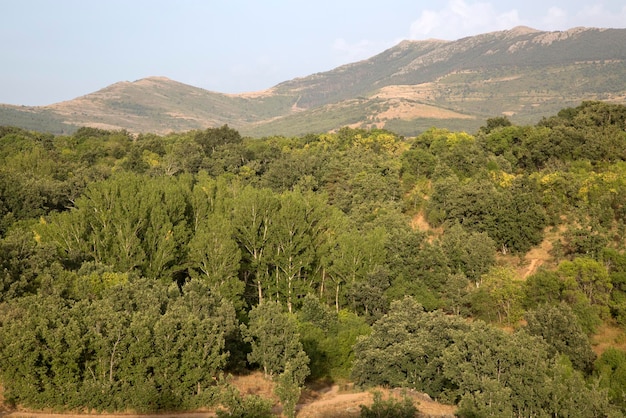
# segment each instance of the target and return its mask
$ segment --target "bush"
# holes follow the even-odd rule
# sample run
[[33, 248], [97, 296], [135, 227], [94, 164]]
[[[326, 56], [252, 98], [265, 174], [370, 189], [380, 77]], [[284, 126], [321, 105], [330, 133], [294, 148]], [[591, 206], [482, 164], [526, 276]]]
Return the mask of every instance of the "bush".
[[412, 418], [419, 416], [417, 408], [409, 397], [403, 396], [402, 400], [398, 400], [390, 396], [386, 399], [383, 399], [381, 392], [374, 392], [374, 401], [371, 407], [360, 405], [361, 410], [360, 417], [363, 418]]
[[218, 418], [269, 418], [273, 417], [272, 412], [272, 408], [273, 404], [271, 400], [263, 398], [257, 395], [241, 396], [239, 392], [235, 389], [225, 391], [224, 398], [222, 401], [227, 410], [218, 410], [216, 414]]

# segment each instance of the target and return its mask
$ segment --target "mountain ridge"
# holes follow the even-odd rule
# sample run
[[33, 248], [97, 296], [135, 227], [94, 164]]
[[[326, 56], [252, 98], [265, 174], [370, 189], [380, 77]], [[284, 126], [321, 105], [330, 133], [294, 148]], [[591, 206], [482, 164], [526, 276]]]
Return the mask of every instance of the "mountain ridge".
[[476, 129], [486, 118], [505, 115], [520, 123], [532, 123], [567, 106], [574, 106], [585, 100], [602, 100], [626, 103], [626, 29], [576, 27], [563, 31], [544, 31], [522, 26], [506, 30], [486, 33], [454, 40], [406, 40], [370, 58], [306, 76], [284, 81], [266, 90], [236, 94], [219, 93], [192, 86], [161, 76], [153, 76], [133, 81], [121, 81], [74, 99], [40, 107], [0, 105], [0, 123], [40, 130], [47, 123], [53, 133], [70, 132], [80, 126], [158, 133], [208, 128], [226, 124], [249, 136], [292, 135], [329, 131], [345, 126], [388, 128], [404, 135], [415, 134], [433, 125], [462, 130]]

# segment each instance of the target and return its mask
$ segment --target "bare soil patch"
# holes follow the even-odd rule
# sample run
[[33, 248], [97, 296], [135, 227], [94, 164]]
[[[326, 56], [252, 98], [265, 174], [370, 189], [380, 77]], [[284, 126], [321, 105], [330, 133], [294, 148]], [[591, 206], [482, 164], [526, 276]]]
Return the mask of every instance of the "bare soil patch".
[[398, 118], [403, 119], [425, 118], [442, 119], [474, 119], [474, 117], [466, 114], [424, 103], [416, 103], [415, 100], [424, 101], [433, 100], [437, 93], [437, 86], [433, 83], [425, 83], [416, 85], [399, 85], [387, 86], [379, 90], [372, 98], [385, 99], [390, 108], [375, 115], [381, 120], [386, 120]]
[[440, 237], [443, 233], [443, 229], [440, 227], [436, 228], [431, 226], [426, 219], [425, 214], [421, 211], [414, 215], [411, 220], [411, 226], [413, 230], [417, 230], [426, 233], [428, 236], [428, 240], [431, 244], [436, 237]]
[[377, 114], [378, 118], [383, 120], [400, 119], [430, 118], [435, 119], [474, 119], [473, 117], [456, 112], [434, 106], [405, 101], [396, 99], [388, 100], [389, 107], [388, 109]]

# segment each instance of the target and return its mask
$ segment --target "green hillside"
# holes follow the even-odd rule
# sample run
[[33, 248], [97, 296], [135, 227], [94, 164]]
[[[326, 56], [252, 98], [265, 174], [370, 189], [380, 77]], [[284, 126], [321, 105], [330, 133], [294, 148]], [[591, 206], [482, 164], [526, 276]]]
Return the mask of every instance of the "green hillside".
[[400, 135], [413, 136], [432, 126], [472, 131], [493, 115], [505, 115], [518, 124], [535, 123], [567, 106], [576, 106], [587, 99], [625, 103], [626, 29], [575, 28], [567, 31], [547, 32], [519, 27], [511, 30], [484, 34], [452, 41], [405, 41], [368, 59], [323, 72], [283, 82], [265, 91], [234, 95], [211, 92], [161, 77], [152, 77], [132, 82], [120, 82], [73, 100], [44, 107], [28, 108], [4, 105], [0, 107], [0, 123], [55, 133], [71, 132], [81, 126], [109, 129], [123, 129], [133, 133], [150, 132], [162, 134], [230, 125], [246, 135], [257, 137], [274, 134], [301, 135], [331, 131], [347, 126], [395, 129]]

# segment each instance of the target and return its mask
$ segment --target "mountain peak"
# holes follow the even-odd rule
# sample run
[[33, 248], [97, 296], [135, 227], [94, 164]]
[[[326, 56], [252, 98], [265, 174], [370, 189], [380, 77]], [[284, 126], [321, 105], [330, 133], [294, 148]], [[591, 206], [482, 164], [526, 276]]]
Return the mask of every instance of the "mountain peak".
[[173, 81], [167, 77], [163, 76], [149, 76], [137, 81], [145, 80], [162, 81]]
[[170, 83], [178, 83], [178, 82], [167, 77], [163, 76], [149, 76], [133, 81], [132, 84], [143, 86], [147, 86], [158, 85], [165, 83], [169, 84]]
[[512, 34], [517, 36], [530, 34], [542, 32], [538, 30], [527, 26], [517, 26], [507, 31], [508, 32]]

